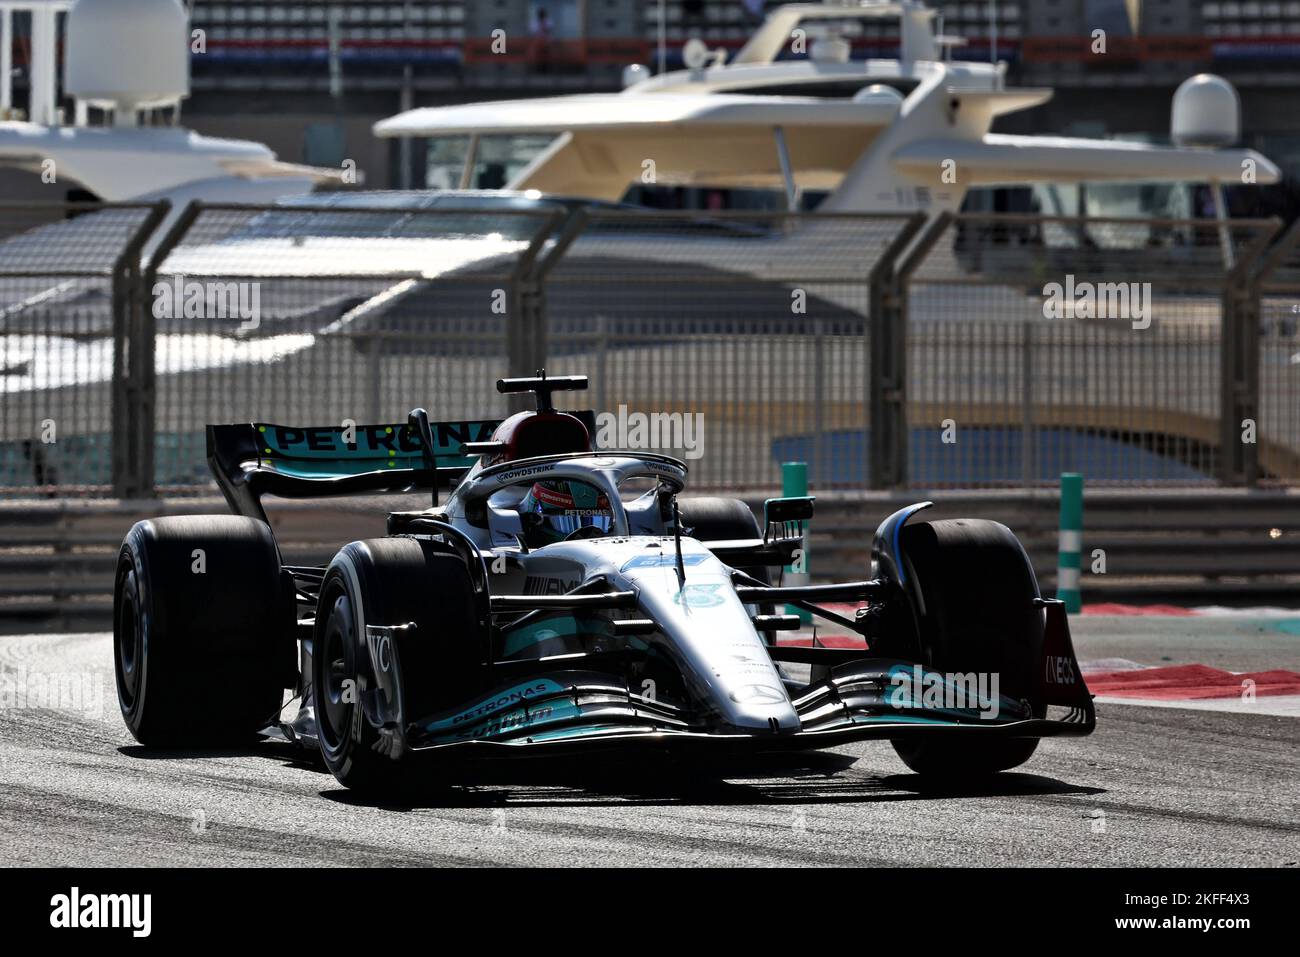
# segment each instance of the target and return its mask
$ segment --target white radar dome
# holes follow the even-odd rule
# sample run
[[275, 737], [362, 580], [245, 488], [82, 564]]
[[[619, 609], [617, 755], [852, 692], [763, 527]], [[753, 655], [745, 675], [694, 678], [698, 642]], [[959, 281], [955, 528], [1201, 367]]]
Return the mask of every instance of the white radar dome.
[[904, 100], [903, 94], [893, 87], [882, 84], [873, 84], [859, 90], [851, 100], [856, 103], [874, 103], [891, 102], [901, 106]]
[[694, 71], [702, 70], [706, 67], [710, 58], [710, 52], [706, 43], [698, 37], [694, 37], [686, 41], [682, 48], [683, 62], [687, 69]]
[[627, 88], [637, 84], [649, 78], [650, 74], [649, 68], [642, 64], [630, 64], [624, 68], [622, 76], [622, 84], [623, 88]]
[[1174, 143], [1180, 146], [1205, 147], [1224, 147], [1233, 145], [1239, 141], [1241, 132], [1240, 99], [1234, 86], [1224, 78], [1210, 74], [1199, 74], [1184, 81], [1173, 95], [1171, 117], [1171, 133]]
[[120, 110], [142, 109], [172, 103], [189, 95], [189, 19], [180, 0], [77, 0], [67, 14], [65, 87], [69, 95], [101, 107], [114, 107]]

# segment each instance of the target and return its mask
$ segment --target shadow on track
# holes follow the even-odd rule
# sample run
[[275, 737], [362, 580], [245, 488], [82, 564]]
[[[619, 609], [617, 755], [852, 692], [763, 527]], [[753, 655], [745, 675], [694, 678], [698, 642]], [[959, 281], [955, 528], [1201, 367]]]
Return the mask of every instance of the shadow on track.
[[823, 805], [963, 798], [1104, 793], [1104, 789], [1074, 785], [1049, 777], [1024, 773], [1003, 773], [961, 786], [933, 784], [914, 774], [878, 776], [851, 773], [856, 757], [815, 753], [751, 759], [742, 764], [690, 762], [665, 758], [631, 764], [623, 762], [533, 761], [458, 766], [418, 775], [402, 791], [373, 795], [339, 788], [321, 791], [321, 797], [343, 804], [403, 811], [430, 809], [517, 807], [554, 808], [558, 807]]
[[[378, 796], [337, 787], [320, 790], [321, 796], [337, 803], [399, 811], [445, 808], [539, 807], [818, 805], [966, 798], [1103, 793], [1105, 789], [1076, 785], [1032, 773], [1008, 772], [964, 783], [934, 782], [910, 773], [880, 776], [852, 772], [858, 758], [834, 753], [806, 752], [709, 761], [662, 755], [642, 755], [636, 761], [604, 753], [584, 759], [567, 757], [462, 760], [445, 765], [413, 764], [409, 783], [400, 789]], [[284, 742], [266, 741], [233, 748], [154, 750], [135, 745], [119, 747], [119, 752], [130, 758], [158, 761], [212, 758], [252, 758], [276, 760], [286, 766], [330, 776], [318, 754]]]
[[167, 749], [149, 748], [139, 745], [120, 746], [117, 750], [121, 755], [134, 759], [157, 760], [175, 760], [217, 758], [243, 758], [274, 759], [286, 766], [328, 775], [328, 771], [317, 752], [304, 749], [287, 741], [252, 741], [248, 745], [220, 748], [189, 748]]

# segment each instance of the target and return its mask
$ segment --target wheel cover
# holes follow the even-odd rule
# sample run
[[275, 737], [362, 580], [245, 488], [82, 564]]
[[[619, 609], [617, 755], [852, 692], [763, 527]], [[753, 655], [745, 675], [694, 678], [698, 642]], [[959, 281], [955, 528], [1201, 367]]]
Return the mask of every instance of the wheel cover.
[[119, 695], [123, 709], [130, 712], [135, 706], [141, 690], [141, 673], [144, 661], [144, 642], [145, 630], [135, 569], [128, 566], [121, 575], [119, 587], [120, 600], [114, 634], [116, 676]]
[[332, 605], [322, 634], [321, 645], [314, 654], [316, 676], [318, 732], [322, 741], [332, 753], [341, 749], [350, 733], [359, 692], [355, 666], [355, 622], [352, 604], [346, 592], [340, 592]]

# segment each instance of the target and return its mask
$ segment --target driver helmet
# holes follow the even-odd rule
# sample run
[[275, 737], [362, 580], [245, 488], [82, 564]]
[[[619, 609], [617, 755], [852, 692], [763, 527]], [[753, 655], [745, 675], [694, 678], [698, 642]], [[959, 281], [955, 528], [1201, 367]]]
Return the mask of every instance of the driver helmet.
[[580, 482], [548, 481], [535, 483], [521, 501], [519, 509], [527, 544], [531, 547], [539, 547], [562, 540], [581, 528], [588, 527], [596, 528], [603, 534], [608, 532], [612, 526], [613, 516], [607, 496], [594, 487]]

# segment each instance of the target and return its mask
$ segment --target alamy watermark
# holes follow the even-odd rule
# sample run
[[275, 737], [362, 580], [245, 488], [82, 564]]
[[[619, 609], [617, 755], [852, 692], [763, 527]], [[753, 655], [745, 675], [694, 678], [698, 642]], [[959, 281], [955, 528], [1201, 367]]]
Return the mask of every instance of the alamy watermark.
[[102, 674], [87, 672], [52, 673], [0, 667], [0, 710], [16, 710], [35, 709], [67, 712], [90, 716], [102, 716], [104, 705], [104, 683]]
[[596, 416], [596, 445], [598, 449], [641, 450], [658, 449], [676, 451], [681, 450], [686, 460], [697, 460], [703, 455], [704, 417], [702, 413], [661, 412], [648, 413], [629, 412], [626, 405], [619, 405], [617, 413], [603, 412]]
[[1150, 327], [1152, 315], [1152, 283], [1129, 283], [1115, 282], [1107, 283], [1077, 282], [1074, 274], [1067, 274], [1064, 284], [1056, 282], [1047, 283], [1043, 289], [1043, 316], [1050, 319], [1109, 319], [1130, 320], [1134, 329], [1144, 330]]
[[55, 894], [51, 899], [50, 926], [57, 929], [73, 929], [84, 928], [97, 929], [110, 928], [129, 929], [136, 938], [151, 936], [152, 895], [136, 893], [83, 893], [74, 885], [67, 894]]
[[260, 325], [261, 315], [260, 282], [228, 282], [187, 280], [183, 275], [175, 275], [171, 281], [158, 281], [152, 288], [154, 317], [158, 319], [200, 319], [239, 320], [241, 332], [253, 331]]
[[894, 709], [970, 710], [977, 711], [982, 719], [993, 720], [1000, 715], [1000, 679], [997, 673], [942, 673], [926, 671], [918, 664], [911, 669], [896, 669], [890, 675], [891, 688], [888, 694], [888, 702]]

